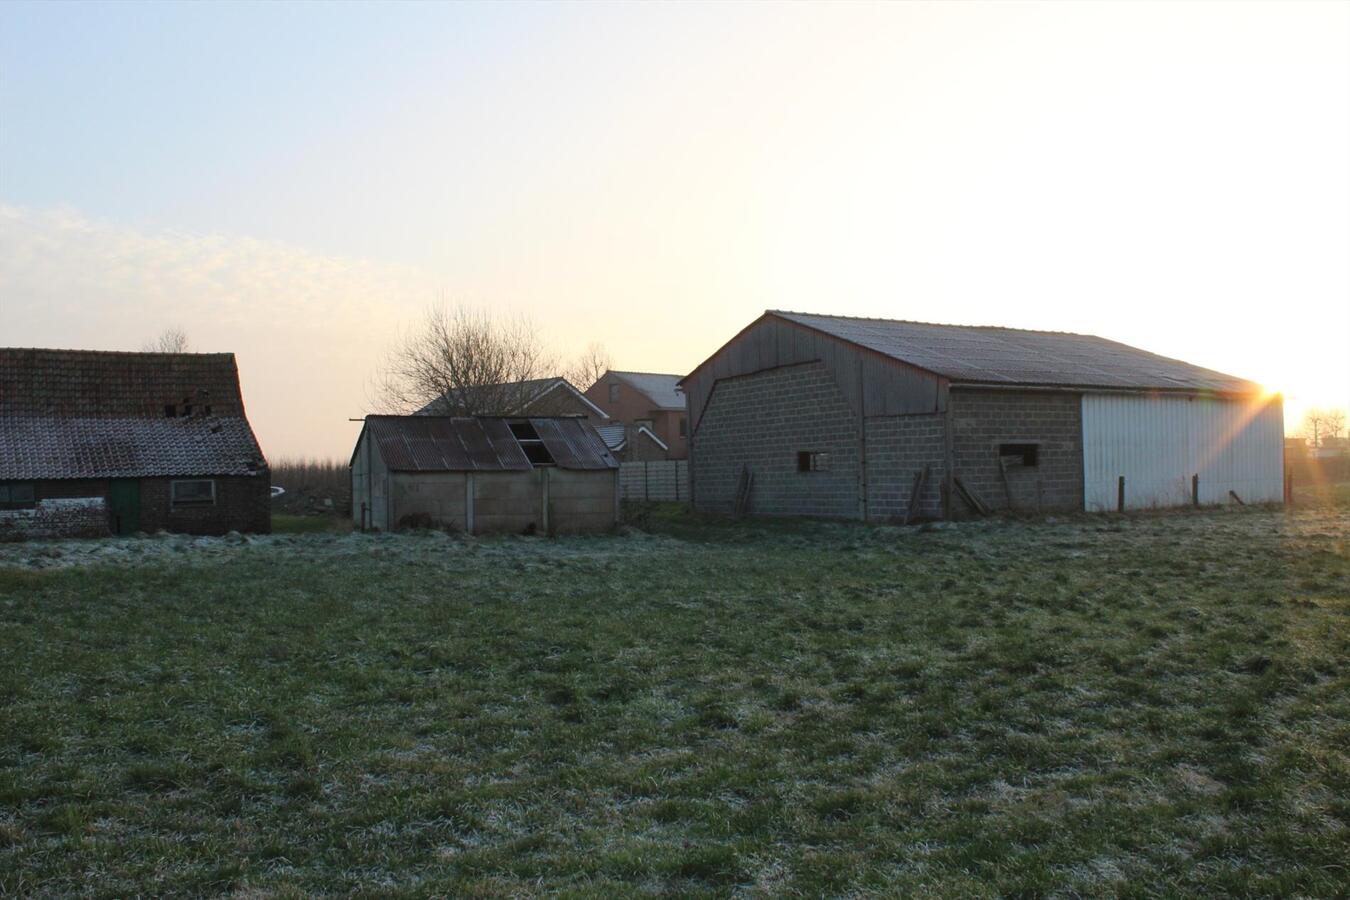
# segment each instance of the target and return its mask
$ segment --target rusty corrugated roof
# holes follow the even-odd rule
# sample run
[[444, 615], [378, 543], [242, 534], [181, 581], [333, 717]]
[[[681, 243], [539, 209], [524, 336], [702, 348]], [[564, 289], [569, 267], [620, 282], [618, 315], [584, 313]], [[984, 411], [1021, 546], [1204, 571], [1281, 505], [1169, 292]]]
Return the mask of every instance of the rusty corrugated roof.
[[446, 417], [420, 415], [409, 416], [368, 416], [365, 423], [369, 439], [374, 439], [387, 468], [398, 471], [528, 471], [533, 467], [510, 428], [511, 422], [529, 422], [560, 469], [595, 470], [617, 468], [617, 462], [594, 429], [584, 420], [572, 417], [515, 419], [491, 417]]

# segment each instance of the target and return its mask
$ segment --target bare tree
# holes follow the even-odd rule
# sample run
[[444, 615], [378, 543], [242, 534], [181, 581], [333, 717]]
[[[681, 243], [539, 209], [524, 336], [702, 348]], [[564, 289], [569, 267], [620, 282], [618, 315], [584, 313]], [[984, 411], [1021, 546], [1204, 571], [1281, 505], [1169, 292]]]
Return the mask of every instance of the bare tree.
[[1310, 441], [1310, 445], [1314, 448], [1322, 447], [1327, 439], [1336, 439], [1345, 428], [1346, 420], [1346, 412], [1338, 409], [1321, 409], [1315, 408], [1307, 411], [1304, 417], [1302, 430], [1304, 434]]
[[172, 326], [163, 330], [158, 337], [151, 341], [146, 342], [142, 347], [142, 352], [175, 353], [185, 353], [190, 351], [189, 339], [184, 329], [178, 326]]
[[379, 379], [377, 405], [392, 412], [446, 415], [511, 415], [520, 413], [541, 388], [530, 381], [550, 376], [553, 362], [540, 340], [532, 323], [526, 318], [499, 318], [487, 310], [437, 305], [428, 309], [420, 323], [400, 338], [387, 356]]
[[565, 376], [570, 383], [580, 391], [585, 392], [600, 380], [602, 376], [612, 368], [612, 358], [601, 343], [591, 342], [583, 353], [566, 371]]

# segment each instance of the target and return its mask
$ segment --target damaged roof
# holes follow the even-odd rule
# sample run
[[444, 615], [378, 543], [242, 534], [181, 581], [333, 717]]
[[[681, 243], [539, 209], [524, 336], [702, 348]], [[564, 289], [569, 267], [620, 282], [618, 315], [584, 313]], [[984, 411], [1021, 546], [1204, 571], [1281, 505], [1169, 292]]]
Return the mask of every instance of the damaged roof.
[[959, 383], [1207, 391], [1247, 394], [1262, 390], [1256, 383], [1095, 336], [986, 326], [958, 326], [898, 320], [844, 317], [773, 310], [766, 313], [901, 361]]
[[234, 354], [176, 354], [10, 348], [0, 348], [0, 479], [50, 479], [226, 475], [253, 475], [268, 468], [244, 413]]
[[618, 464], [595, 429], [584, 420], [574, 417], [535, 417], [527, 418], [418, 416], [367, 416], [364, 428], [378, 447], [385, 466], [394, 471], [528, 471], [533, 467], [511, 425], [528, 423], [559, 469], [598, 470], [617, 468]]

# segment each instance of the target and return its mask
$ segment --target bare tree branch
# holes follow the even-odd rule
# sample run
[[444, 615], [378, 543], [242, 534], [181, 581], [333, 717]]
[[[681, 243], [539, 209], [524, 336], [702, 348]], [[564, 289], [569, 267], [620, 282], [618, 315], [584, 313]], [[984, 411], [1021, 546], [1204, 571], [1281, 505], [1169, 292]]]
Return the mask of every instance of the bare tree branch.
[[1338, 438], [1346, 426], [1346, 413], [1342, 410], [1313, 408], [1305, 413], [1302, 426], [1302, 433], [1309, 441], [1312, 448], [1324, 447], [1327, 440]]
[[146, 342], [142, 347], [142, 352], [175, 353], [184, 353], [189, 352], [190, 348], [189, 340], [185, 330], [178, 326], [174, 326], [164, 329], [156, 339]]
[[386, 358], [377, 388], [379, 405], [390, 412], [448, 415], [513, 415], [521, 413], [540, 388], [527, 382], [550, 376], [553, 362], [539, 339], [531, 321], [522, 317], [501, 319], [486, 310], [438, 305], [429, 308], [420, 323], [401, 337]]
[[592, 341], [578, 359], [574, 361], [566, 371], [565, 376], [572, 385], [582, 392], [586, 391], [600, 380], [602, 376], [612, 368], [612, 359], [602, 344]]

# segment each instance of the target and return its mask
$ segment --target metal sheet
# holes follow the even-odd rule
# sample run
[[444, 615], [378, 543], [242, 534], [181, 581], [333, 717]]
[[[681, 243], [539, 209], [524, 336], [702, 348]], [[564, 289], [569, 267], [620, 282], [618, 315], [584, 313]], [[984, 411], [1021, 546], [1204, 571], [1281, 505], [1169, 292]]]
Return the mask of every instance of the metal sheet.
[[597, 470], [618, 468], [618, 463], [593, 427], [583, 420], [575, 418], [531, 418], [530, 422], [559, 468], [579, 470]]
[[1126, 508], [1135, 509], [1186, 505], [1192, 503], [1192, 476], [1199, 476], [1199, 499], [1202, 504], [1230, 503], [1229, 490], [1248, 502], [1279, 502], [1283, 496], [1283, 412], [1280, 400], [1247, 400], [1153, 395], [1088, 393], [1082, 399], [1084, 462], [1084, 503], [1089, 512], [1117, 509], [1118, 478], [1124, 475]]

